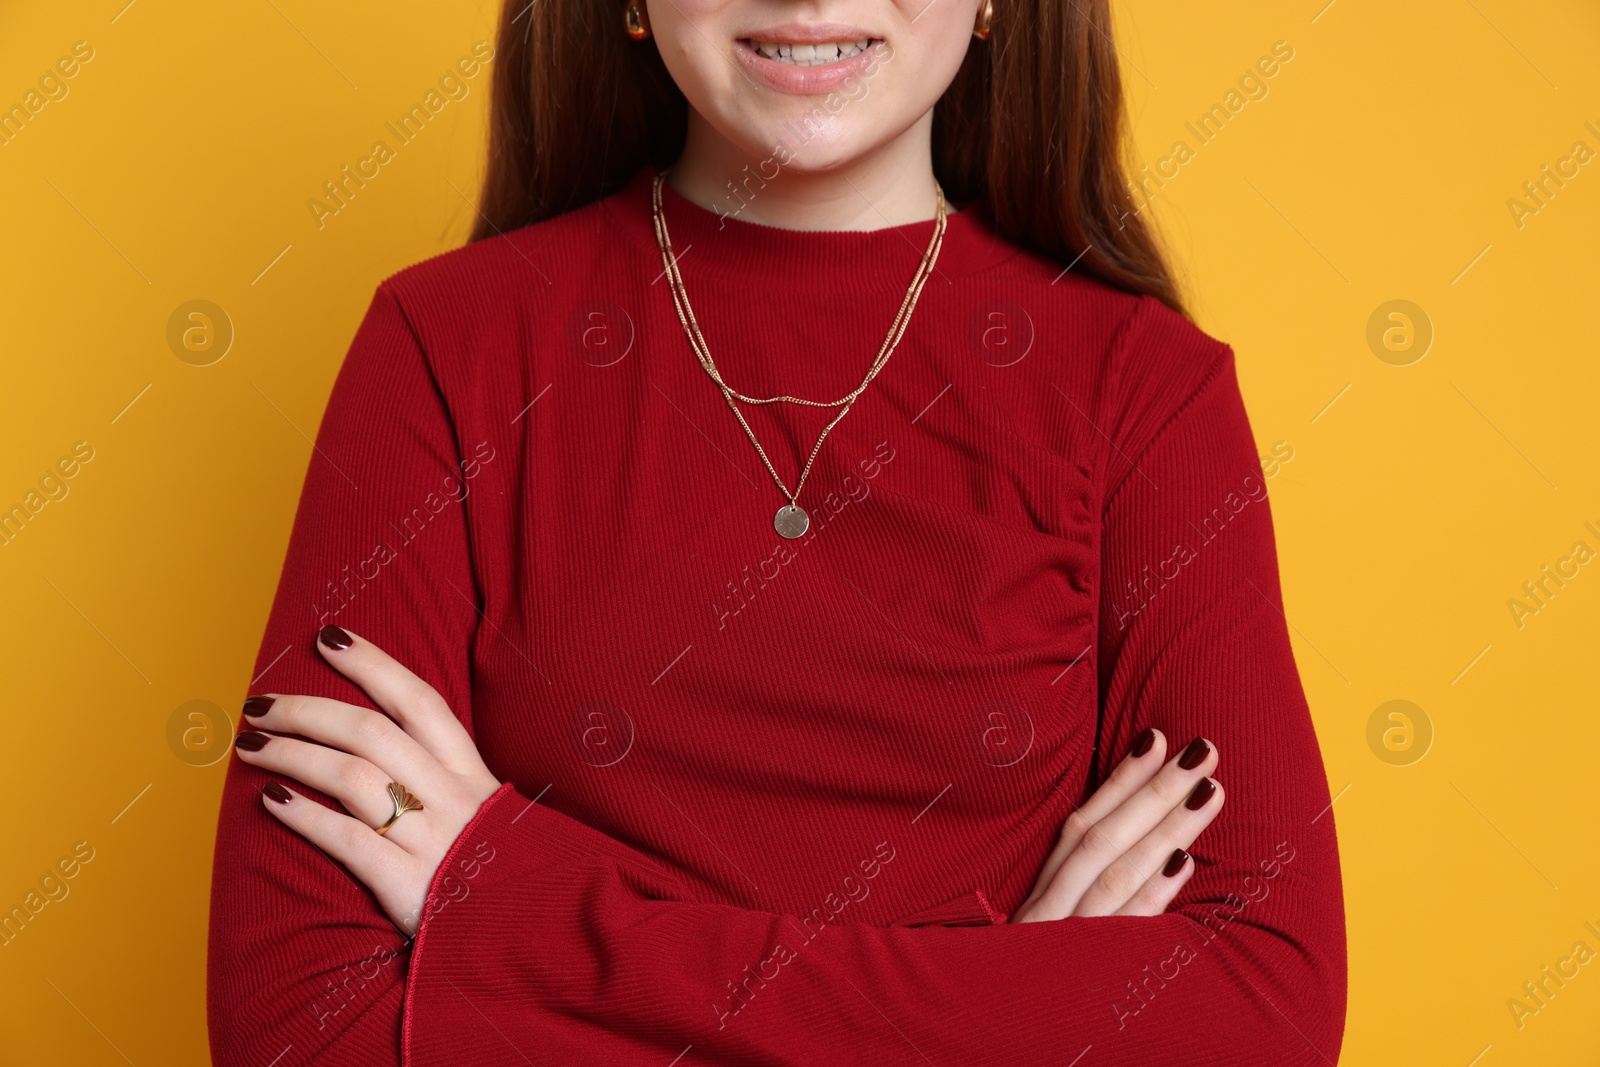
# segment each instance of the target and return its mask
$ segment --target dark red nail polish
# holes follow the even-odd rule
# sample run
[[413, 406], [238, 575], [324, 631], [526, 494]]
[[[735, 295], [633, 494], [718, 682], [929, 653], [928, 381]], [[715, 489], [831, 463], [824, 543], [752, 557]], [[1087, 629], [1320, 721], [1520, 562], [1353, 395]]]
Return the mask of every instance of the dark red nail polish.
[[331, 650], [343, 650], [353, 645], [353, 640], [348, 633], [341, 628], [331, 624], [323, 627], [319, 632], [318, 638], [320, 643]]
[[1135, 758], [1141, 757], [1152, 749], [1155, 738], [1155, 733], [1153, 729], [1147, 727], [1138, 734], [1134, 740], [1130, 752], [1131, 756]]
[[1214, 782], [1208, 777], [1198, 782], [1185, 802], [1185, 806], [1190, 810], [1197, 810], [1204, 806], [1211, 798], [1215, 792], [1216, 787]]
[[264, 787], [263, 792], [266, 797], [278, 803], [287, 803], [292, 799], [293, 795], [288, 789], [278, 782], [270, 782]]
[[1182, 769], [1192, 769], [1204, 761], [1210, 751], [1210, 747], [1206, 741], [1200, 738], [1196, 738], [1187, 746], [1179, 757], [1178, 764]]
[[1174, 850], [1162, 871], [1165, 877], [1173, 877], [1180, 873], [1189, 859], [1189, 854], [1184, 850], [1180, 848]]
[[256, 752], [261, 750], [267, 743], [270, 738], [268, 734], [253, 730], [240, 733], [235, 740], [235, 747], [245, 751]]
[[243, 705], [243, 712], [246, 716], [255, 717], [265, 715], [274, 703], [276, 698], [269, 696], [253, 696], [246, 699]]

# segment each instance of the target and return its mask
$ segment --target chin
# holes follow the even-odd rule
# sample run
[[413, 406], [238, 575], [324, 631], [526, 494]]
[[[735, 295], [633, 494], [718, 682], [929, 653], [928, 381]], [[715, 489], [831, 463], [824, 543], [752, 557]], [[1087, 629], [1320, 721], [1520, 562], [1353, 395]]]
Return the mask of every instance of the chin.
[[[799, 172], [825, 172], [845, 166], [859, 159], [866, 151], [866, 146], [855, 137], [844, 137], [836, 139], [815, 138], [801, 146], [795, 147], [792, 142], [784, 142], [791, 149], [784, 167]], [[782, 154], [778, 154], [780, 162], [786, 157]]]
[[791, 113], [775, 116], [764, 121], [741, 138], [751, 159], [770, 159], [784, 169], [802, 172], [823, 172], [846, 165], [859, 158], [869, 150], [873, 140], [868, 131], [863, 131], [855, 124], [832, 117], [820, 123], [809, 110], [795, 110]]

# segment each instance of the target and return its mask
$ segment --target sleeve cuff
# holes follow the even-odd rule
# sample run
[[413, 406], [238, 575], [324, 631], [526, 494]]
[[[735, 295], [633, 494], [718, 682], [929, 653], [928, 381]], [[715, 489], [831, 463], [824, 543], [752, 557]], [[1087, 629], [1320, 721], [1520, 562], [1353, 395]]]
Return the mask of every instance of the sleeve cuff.
[[900, 919], [890, 925], [911, 927], [930, 926], [982, 926], [1004, 924], [1009, 916], [993, 907], [983, 890], [974, 889], [966, 893]]
[[453, 843], [435, 872], [428, 889], [411, 949], [404, 999], [402, 1023], [402, 1064], [411, 1064], [412, 1033], [417, 983], [412, 977], [424, 955], [431, 919], [454, 901], [463, 900], [471, 891], [471, 884], [496, 857], [500, 851], [484, 832], [496, 816], [523, 807], [514, 801], [520, 796], [511, 782], [503, 784], [483, 802]]

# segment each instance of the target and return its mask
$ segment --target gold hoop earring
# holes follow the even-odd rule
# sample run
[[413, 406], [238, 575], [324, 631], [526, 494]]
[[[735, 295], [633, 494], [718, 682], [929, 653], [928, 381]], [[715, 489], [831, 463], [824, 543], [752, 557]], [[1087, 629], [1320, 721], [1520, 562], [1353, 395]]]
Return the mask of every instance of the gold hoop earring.
[[642, 40], [652, 36], [647, 14], [639, 0], [630, 0], [625, 10], [625, 27], [630, 38], [636, 41]]
[[985, 0], [979, 12], [973, 32], [973, 36], [981, 40], [989, 40], [991, 33], [991, 25], [993, 17], [993, 0]]

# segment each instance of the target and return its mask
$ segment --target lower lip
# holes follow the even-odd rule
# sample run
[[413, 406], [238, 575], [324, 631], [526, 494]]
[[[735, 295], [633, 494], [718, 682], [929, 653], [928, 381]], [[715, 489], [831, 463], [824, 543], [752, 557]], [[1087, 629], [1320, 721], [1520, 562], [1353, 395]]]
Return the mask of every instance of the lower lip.
[[875, 41], [864, 51], [855, 56], [816, 66], [800, 66], [769, 59], [746, 41], [736, 41], [736, 52], [743, 66], [757, 81], [778, 92], [796, 95], [819, 95], [834, 91], [852, 79], [860, 78], [878, 62], [882, 41]]

